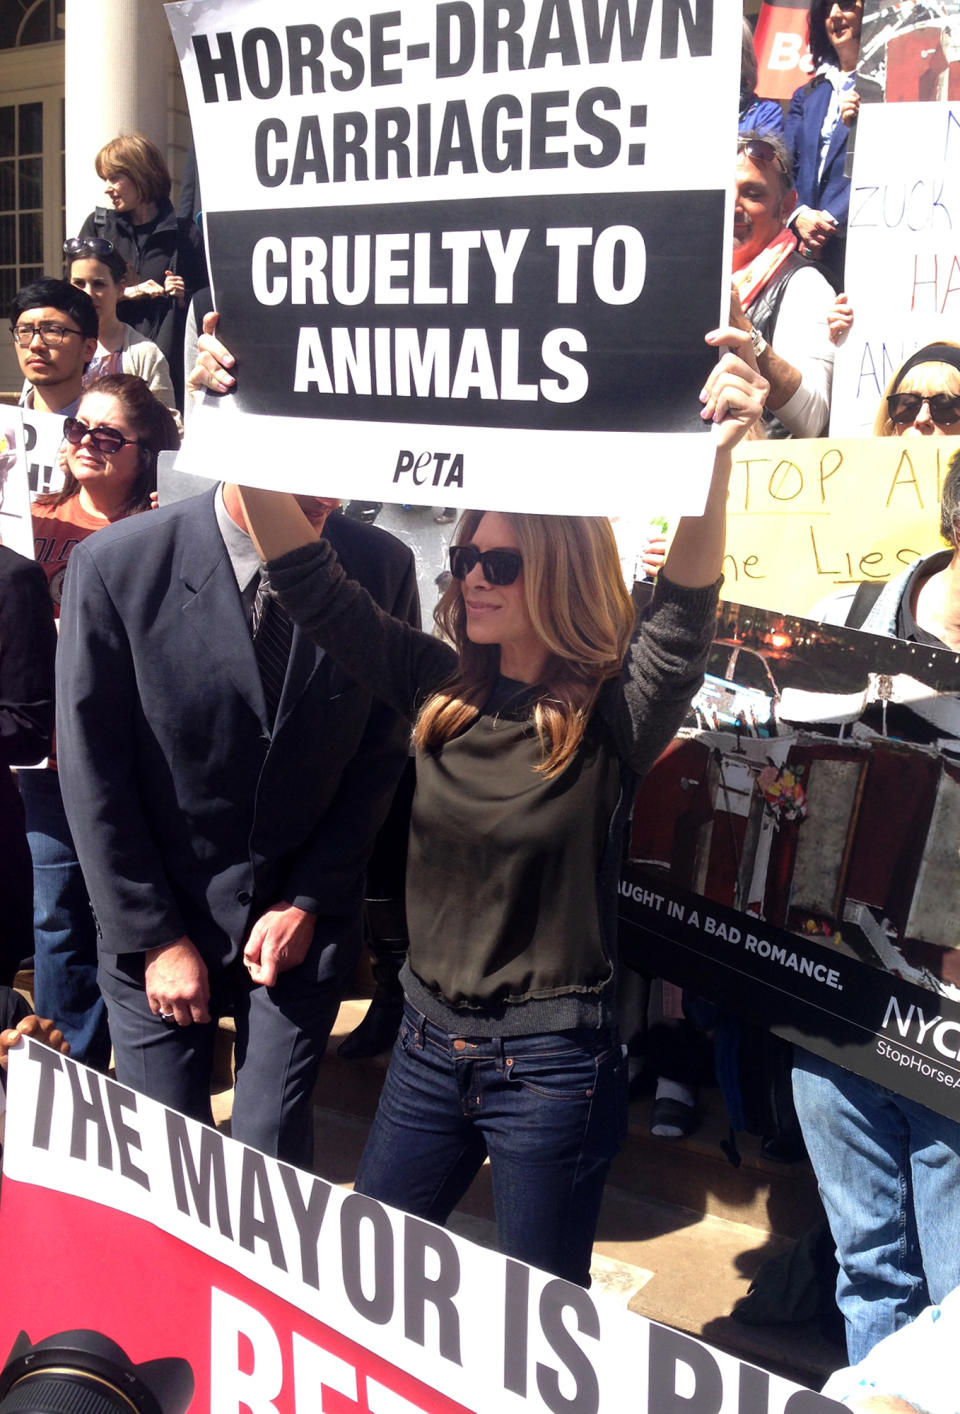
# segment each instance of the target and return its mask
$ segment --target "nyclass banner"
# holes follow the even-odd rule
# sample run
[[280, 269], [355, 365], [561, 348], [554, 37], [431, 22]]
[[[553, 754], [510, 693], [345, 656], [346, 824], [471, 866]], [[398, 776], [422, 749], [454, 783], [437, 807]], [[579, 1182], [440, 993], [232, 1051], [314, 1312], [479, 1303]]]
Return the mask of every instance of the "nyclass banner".
[[854, 311], [854, 323], [835, 360], [830, 431], [835, 437], [869, 434], [888, 380], [908, 356], [924, 344], [943, 339], [956, 341], [960, 301], [960, 105], [949, 101], [863, 104], [857, 122], [856, 153], [853, 167], [845, 274], [846, 290]]
[[715, 0], [528, 0], [524, 3], [404, 0], [387, 12], [367, 0], [335, 0], [318, 11], [314, 0], [191, 0], [166, 7], [185, 80], [201, 180], [208, 254], [223, 338], [238, 359], [238, 391], [192, 420], [183, 464], [200, 471], [212, 456], [240, 481], [379, 500], [571, 512], [614, 512], [646, 482], [667, 487], [673, 504], [699, 505], [712, 458], [711, 438], [699, 415], [699, 391], [716, 358], [702, 337], [720, 322], [731, 248], [729, 213], [739, 67], [740, 16]]
[[726, 595], [743, 603], [796, 615], [808, 615], [822, 598], [865, 580], [885, 584], [921, 554], [941, 547], [939, 505], [942, 485], [952, 457], [960, 450], [960, 439], [937, 437], [745, 441], [736, 450], [729, 497], [724, 571]]
[[960, 655], [917, 642], [841, 626], [849, 601], [824, 622], [722, 601], [705, 679], [684, 727], [640, 784], [620, 891], [621, 955], [628, 964], [688, 987], [694, 994], [953, 1119], [960, 1119], [960, 950], [956, 920], [960, 901], [956, 846], [960, 833]]
[[333, 1414], [533, 1414], [621, 1414], [625, 1406], [645, 1414], [829, 1414], [840, 1406], [593, 1294], [255, 1152], [31, 1041], [12, 1051], [0, 1202], [0, 1255], [10, 1288], [0, 1310], [0, 1365], [22, 1330], [34, 1342], [71, 1329], [94, 1327], [120, 1345], [133, 1362], [179, 1357], [192, 1368], [194, 1414], [295, 1414], [308, 1409]]

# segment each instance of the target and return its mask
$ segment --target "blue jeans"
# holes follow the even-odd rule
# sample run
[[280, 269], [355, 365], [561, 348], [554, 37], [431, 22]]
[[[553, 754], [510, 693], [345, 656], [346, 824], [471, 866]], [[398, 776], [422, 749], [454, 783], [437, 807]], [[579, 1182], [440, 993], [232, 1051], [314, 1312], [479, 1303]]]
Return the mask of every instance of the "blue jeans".
[[516, 1037], [476, 1038], [446, 1034], [407, 1004], [356, 1184], [357, 1191], [433, 1222], [444, 1223], [489, 1155], [501, 1252], [582, 1285], [588, 1285], [591, 1250], [607, 1171], [625, 1136], [627, 1111], [626, 1066], [619, 1040], [608, 1032], [584, 1030]]
[[912, 1320], [930, 1303], [939, 1303], [960, 1281], [960, 1225], [956, 1222], [960, 1187], [960, 1124], [799, 1048], [795, 1048], [793, 1078], [795, 1103], [836, 1246], [840, 1267], [836, 1300], [845, 1319], [849, 1362], [857, 1364], [878, 1341]]
[[65, 814], [57, 773], [52, 770], [32, 770], [19, 772], [19, 787], [25, 810], [27, 835], [33, 866], [34, 892], [34, 995], [37, 1014], [54, 1019], [69, 1042], [73, 1059], [106, 1071], [110, 1048], [105, 1004], [97, 983], [97, 938], [95, 921]]

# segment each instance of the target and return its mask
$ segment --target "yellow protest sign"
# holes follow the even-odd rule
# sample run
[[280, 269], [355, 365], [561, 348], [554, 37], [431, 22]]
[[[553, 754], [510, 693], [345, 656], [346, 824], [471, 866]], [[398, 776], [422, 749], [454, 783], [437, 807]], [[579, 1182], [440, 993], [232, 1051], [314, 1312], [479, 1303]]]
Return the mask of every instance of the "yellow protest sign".
[[952, 457], [960, 450], [960, 438], [932, 437], [748, 441], [736, 449], [729, 497], [724, 598], [787, 613], [806, 614], [817, 601], [844, 586], [864, 580], [887, 582], [920, 554], [942, 547], [939, 531], [939, 494]]

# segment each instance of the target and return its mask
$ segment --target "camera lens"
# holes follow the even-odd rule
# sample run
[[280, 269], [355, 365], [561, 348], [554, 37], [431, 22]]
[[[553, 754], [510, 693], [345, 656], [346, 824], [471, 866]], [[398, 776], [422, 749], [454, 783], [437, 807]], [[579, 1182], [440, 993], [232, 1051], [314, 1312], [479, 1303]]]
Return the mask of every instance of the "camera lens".
[[133, 1364], [120, 1346], [106, 1336], [90, 1330], [75, 1330], [60, 1333], [33, 1344], [25, 1331], [18, 1336], [0, 1376], [0, 1414], [119, 1414], [184, 1414], [193, 1395], [194, 1383], [189, 1363], [178, 1356]]

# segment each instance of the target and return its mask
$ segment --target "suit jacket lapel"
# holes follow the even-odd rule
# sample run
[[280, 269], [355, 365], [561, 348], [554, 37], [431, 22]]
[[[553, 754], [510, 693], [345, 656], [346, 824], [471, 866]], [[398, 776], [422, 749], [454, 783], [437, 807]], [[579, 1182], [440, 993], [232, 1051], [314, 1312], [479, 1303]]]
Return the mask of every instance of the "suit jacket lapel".
[[324, 654], [317, 644], [302, 633], [298, 626], [294, 626], [289, 662], [277, 714], [275, 733], [279, 731], [310, 685], [315, 673], [320, 670], [324, 660]]
[[232, 566], [217, 525], [213, 505], [213, 494], [201, 498], [181, 524], [180, 586], [183, 597], [182, 611], [184, 620], [210, 667], [211, 674], [226, 674], [257, 717], [265, 732], [268, 728], [263, 690], [252, 644], [250, 627], [247, 623]]

